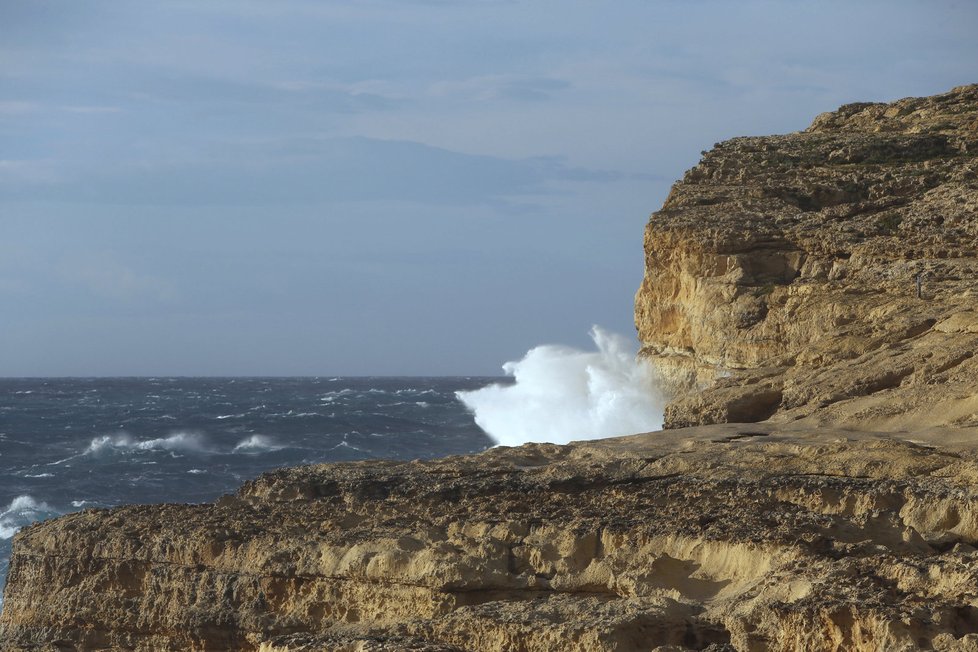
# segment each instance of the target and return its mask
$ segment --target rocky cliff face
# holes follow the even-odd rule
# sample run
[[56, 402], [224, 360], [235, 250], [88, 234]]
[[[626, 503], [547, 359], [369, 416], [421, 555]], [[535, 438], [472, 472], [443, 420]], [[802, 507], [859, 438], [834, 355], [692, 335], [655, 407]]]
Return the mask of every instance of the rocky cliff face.
[[978, 158], [978, 85], [940, 96], [881, 105], [852, 105], [819, 117], [807, 132], [787, 136], [738, 139], [719, 145], [678, 183], [646, 232], [647, 274], [635, 306], [644, 352], [666, 372], [677, 393], [667, 415], [671, 431], [564, 446], [532, 445], [428, 462], [365, 462], [284, 469], [261, 477], [214, 504], [138, 506], [84, 511], [26, 528], [15, 539], [0, 625], [3, 650], [459, 651], [910, 650], [978, 651], [978, 365], [973, 356], [978, 339]]
[[[978, 363], [972, 356], [978, 339], [975, 290], [978, 273], [978, 90], [973, 84], [936, 97], [906, 99], [890, 104], [852, 104], [819, 116], [805, 132], [781, 136], [738, 138], [717, 145], [673, 188], [663, 208], [651, 216], [645, 235], [646, 275], [636, 297], [636, 323], [644, 353], [662, 369], [678, 399], [667, 410], [667, 426], [767, 419], [791, 420], [817, 414], [820, 421], [865, 428], [978, 423], [978, 401], [972, 396]], [[945, 387], [935, 406], [934, 385]]]

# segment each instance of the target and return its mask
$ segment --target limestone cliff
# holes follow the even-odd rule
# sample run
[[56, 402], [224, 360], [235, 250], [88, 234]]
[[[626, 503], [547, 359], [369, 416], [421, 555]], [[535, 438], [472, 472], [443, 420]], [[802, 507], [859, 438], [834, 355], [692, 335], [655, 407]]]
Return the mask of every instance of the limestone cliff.
[[[667, 426], [766, 419], [792, 420], [817, 413], [819, 421], [867, 429], [948, 424], [978, 424], [978, 400], [973, 396], [978, 363], [972, 356], [978, 339], [977, 288], [978, 268], [978, 84], [933, 97], [905, 99], [891, 104], [852, 104], [819, 116], [805, 132], [780, 136], [737, 138], [718, 144], [674, 186], [662, 209], [651, 216], [645, 235], [646, 274], [636, 297], [636, 324], [644, 353], [660, 367], [679, 398], [667, 410]], [[944, 388], [938, 398], [932, 389], [936, 384]]]
[[79, 512], [23, 529], [15, 539], [0, 625], [3, 650], [491, 651], [772, 650], [978, 650], [978, 319], [978, 85], [935, 97], [849, 106], [819, 117], [805, 133], [733, 140], [715, 147], [675, 188], [646, 231], [647, 275], [635, 304], [643, 351], [671, 378], [676, 395], [666, 416], [675, 428], [659, 433], [561, 446], [532, 445], [422, 463], [363, 462], [284, 469], [260, 477], [213, 504], [137, 506]]

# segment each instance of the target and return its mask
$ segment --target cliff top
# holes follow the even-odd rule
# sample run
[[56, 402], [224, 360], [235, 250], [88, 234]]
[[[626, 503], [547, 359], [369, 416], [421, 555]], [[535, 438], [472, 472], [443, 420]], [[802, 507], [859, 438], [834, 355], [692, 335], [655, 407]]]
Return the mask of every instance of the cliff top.
[[946, 93], [933, 96], [905, 98], [891, 103], [855, 103], [844, 105], [835, 111], [823, 113], [816, 117], [805, 133], [869, 133], [876, 134], [896, 132], [910, 134], [941, 134], [973, 137], [978, 131], [978, 84], [958, 86]]

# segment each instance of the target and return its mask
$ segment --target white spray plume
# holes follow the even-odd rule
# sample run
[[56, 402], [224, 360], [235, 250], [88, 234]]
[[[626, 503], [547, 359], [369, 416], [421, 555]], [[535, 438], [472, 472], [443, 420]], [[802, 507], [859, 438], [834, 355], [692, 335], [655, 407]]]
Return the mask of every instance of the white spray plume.
[[100, 454], [107, 451], [126, 451], [139, 450], [144, 451], [157, 450], [161, 451], [202, 452], [207, 452], [204, 438], [201, 434], [190, 432], [173, 432], [168, 437], [139, 441], [133, 440], [129, 435], [124, 433], [114, 436], [100, 436], [92, 439], [84, 454]]
[[478, 390], [457, 392], [456, 396], [474, 413], [476, 423], [499, 445], [514, 446], [529, 442], [566, 443], [573, 440], [605, 438], [661, 429], [664, 403], [651, 364], [636, 358], [636, 351], [625, 338], [594, 326], [590, 333], [598, 351], [587, 352], [564, 346], [546, 345], [533, 348], [521, 360], [504, 364], [504, 371], [515, 378], [515, 384], [505, 386], [496, 384]]
[[238, 443], [234, 448], [232, 452], [248, 452], [255, 453], [269, 451], [278, 451], [284, 447], [276, 444], [272, 438], [262, 435], [253, 435]]

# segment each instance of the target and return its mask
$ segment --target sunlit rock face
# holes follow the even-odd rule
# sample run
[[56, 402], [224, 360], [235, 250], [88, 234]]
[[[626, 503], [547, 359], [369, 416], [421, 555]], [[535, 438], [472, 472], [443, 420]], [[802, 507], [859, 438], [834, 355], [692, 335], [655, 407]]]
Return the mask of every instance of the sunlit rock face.
[[646, 276], [636, 296], [636, 323], [644, 354], [660, 368], [676, 398], [665, 414], [667, 428], [702, 423], [798, 418], [819, 412], [819, 419], [859, 427], [890, 427], [910, 420], [916, 425], [978, 423], [978, 403], [968, 390], [978, 384], [978, 361], [970, 356], [978, 341], [976, 282], [978, 270], [978, 86], [971, 85], [934, 97], [905, 99], [891, 104], [853, 104], [819, 116], [807, 131], [780, 136], [738, 138], [718, 144], [674, 186], [663, 208], [652, 215], [645, 234]]

